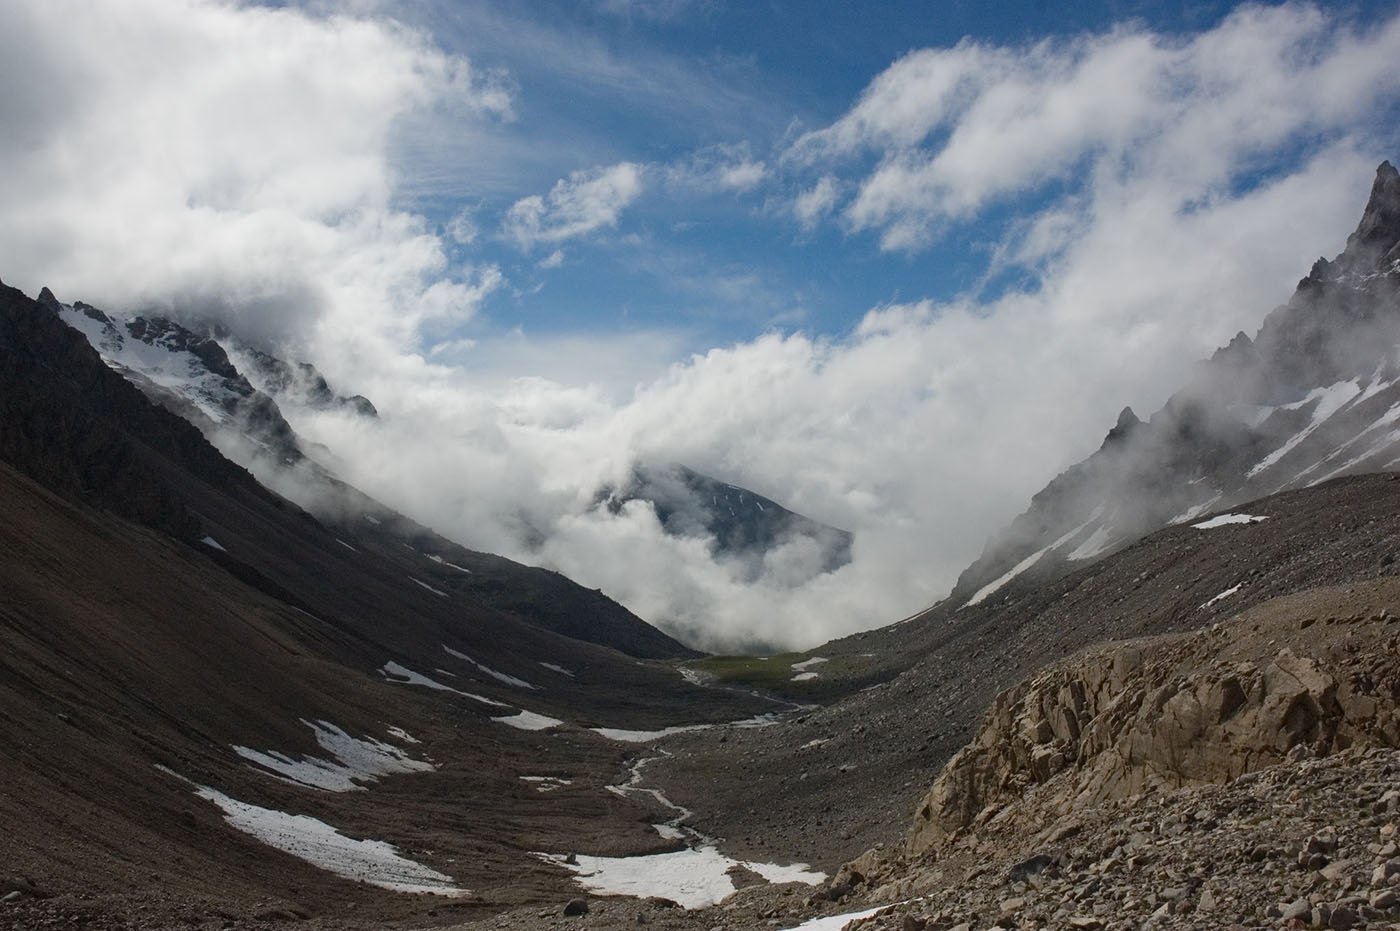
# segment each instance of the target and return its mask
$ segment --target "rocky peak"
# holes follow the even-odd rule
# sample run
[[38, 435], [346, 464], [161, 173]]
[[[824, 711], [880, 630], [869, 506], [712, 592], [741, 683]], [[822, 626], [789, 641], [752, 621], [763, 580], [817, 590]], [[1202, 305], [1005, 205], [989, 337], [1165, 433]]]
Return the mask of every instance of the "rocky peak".
[[41, 290], [36, 300], [38, 304], [51, 311], [57, 313], [61, 311], [62, 306], [55, 296], [46, 285]]
[[1400, 258], [1400, 173], [1389, 161], [1385, 161], [1378, 168], [1369, 199], [1360, 223], [1348, 239], [1344, 256], [1351, 260], [1348, 264], [1354, 265], [1364, 263], [1375, 265], [1387, 264]]
[[1108, 446], [1124, 440], [1135, 430], [1142, 425], [1142, 421], [1136, 415], [1130, 406], [1125, 406], [1120, 413], [1114, 426], [1107, 434], [1103, 445]]

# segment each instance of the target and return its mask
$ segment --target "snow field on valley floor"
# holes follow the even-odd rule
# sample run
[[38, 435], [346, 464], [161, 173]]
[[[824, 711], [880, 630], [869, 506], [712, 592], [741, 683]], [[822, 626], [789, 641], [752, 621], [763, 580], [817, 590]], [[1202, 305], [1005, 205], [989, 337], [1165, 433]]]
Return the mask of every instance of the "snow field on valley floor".
[[359, 881], [392, 891], [458, 897], [468, 895], [468, 891], [455, 885], [453, 878], [400, 855], [394, 845], [381, 841], [352, 839], [321, 820], [303, 815], [294, 815], [241, 802], [211, 788], [197, 785], [195, 794], [217, 805], [230, 825], [268, 845], [348, 880]]

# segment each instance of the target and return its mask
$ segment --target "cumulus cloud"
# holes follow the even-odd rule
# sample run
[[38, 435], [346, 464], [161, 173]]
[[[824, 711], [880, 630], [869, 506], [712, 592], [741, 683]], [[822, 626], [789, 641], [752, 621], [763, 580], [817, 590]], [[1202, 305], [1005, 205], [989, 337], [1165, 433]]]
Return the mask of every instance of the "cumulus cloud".
[[554, 243], [591, 233], [601, 228], [616, 226], [621, 212], [640, 195], [643, 188], [642, 171], [639, 165], [628, 161], [606, 167], [576, 171], [556, 183], [547, 195], [532, 195], [516, 201], [506, 213], [503, 229], [525, 250], [537, 243]]
[[[1213, 347], [1258, 324], [1318, 255], [1339, 251], [1380, 161], [1375, 114], [1399, 104], [1400, 17], [1358, 35], [1314, 7], [1245, 8], [1205, 34], [1164, 38], [1137, 27], [1013, 48], [974, 43], [910, 53], [875, 78], [846, 114], [765, 161], [749, 147], [709, 148], [674, 163], [715, 190], [762, 190], [792, 207], [781, 223], [838, 223], [891, 249], [919, 249], [941, 230], [993, 216], [982, 286], [943, 301], [910, 299], [873, 308], [848, 333], [776, 333], [680, 358], [682, 334], [464, 334], [449, 327], [507, 284], [503, 271], [471, 252], [498, 221], [479, 208], [438, 226], [393, 204], [398, 175], [388, 153], [400, 117], [460, 99], [452, 118], [494, 127], [516, 109], [507, 84], [434, 47], [429, 37], [382, 20], [190, 0], [136, 0], [95, 11], [75, 0], [1, 0], [0, 79], [27, 92], [0, 99], [0, 274], [31, 291], [48, 282], [65, 298], [215, 310], [252, 335], [298, 343], [342, 392], [368, 395], [382, 413], [376, 422], [328, 412], [288, 410], [299, 431], [330, 449], [345, 479], [466, 544], [557, 568], [702, 646], [806, 645], [894, 620], [929, 604], [1055, 471], [1094, 449], [1124, 403], [1151, 411]], [[856, 534], [850, 565], [809, 579], [813, 556], [798, 539], [745, 566], [710, 558], [707, 539], [667, 536], [644, 501], [612, 513], [592, 507], [600, 486], [622, 482], [636, 463], [683, 463]], [[615, 226], [655, 174], [627, 161], [568, 174], [545, 194], [510, 193], [502, 230], [512, 244], [555, 254], [569, 241]], [[765, 285], [753, 270], [732, 276], [736, 291]], [[1007, 271], [1023, 273], [1026, 286], [991, 287]]]

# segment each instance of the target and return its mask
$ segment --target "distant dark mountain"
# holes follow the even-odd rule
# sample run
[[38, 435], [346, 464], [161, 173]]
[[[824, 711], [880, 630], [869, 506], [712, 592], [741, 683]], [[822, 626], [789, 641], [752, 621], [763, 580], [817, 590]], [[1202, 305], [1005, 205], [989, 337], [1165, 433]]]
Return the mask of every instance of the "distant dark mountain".
[[1050, 580], [1161, 527], [1282, 490], [1303, 487], [1344, 475], [1390, 469], [1400, 463], [1400, 173], [1387, 161], [1381, 165], [1361, 221], [1336, 260], [1319, 259], [1288, 303], [1271, 312], [1253, 339], [1242, 332], [1199, 367], [1192, 380], [1145, 423], [1126, 408], [1095, 454], [1064, 472], [1033, 498], [1029, 509], [989, 542], [981, 557], [962, 573], [950, 598], [957, 604], [1005, 596], [1004, 586], [1022, 586]]
[[814, 561], [812, 575], [833, 571], [851, 562], [852, 534], [788, 510], [772, 500], [741, 487], [722, 482], [681, 465], [660, 466], [636, 466], [626, 486], [606, 490], [598, 496], [600, 503], [615, 514], [629, 501], [649, 501], [665, 531], [673, 535], [712, 538], [712, 556], [753, 562], [756, 574], [763, 557], [785, 543], [805, 542], [813, 548]]

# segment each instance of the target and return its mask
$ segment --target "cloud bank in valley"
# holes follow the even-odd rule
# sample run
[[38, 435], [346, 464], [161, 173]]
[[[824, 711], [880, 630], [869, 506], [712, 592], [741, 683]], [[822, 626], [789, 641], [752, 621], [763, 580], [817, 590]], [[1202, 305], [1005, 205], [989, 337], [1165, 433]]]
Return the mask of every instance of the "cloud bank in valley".
[[[1124, 403], [1151, 411], [1184, 379], [1191, 362], [1263, 318], [1318, 255], [1339, 251], [1380, 159], [1375, 114], [1394, 111], [1400, 91], [1400, 17], [1360, 35], [1314, 6], [1245, 7], [1205, 33], [1173, 38], [1131, 27], [1012, 48], [965, 42], [911, 53], [894, 62], [831, 124], [764, 140], [725, 140], [666, 164], [637, 159], [573, 166], [546, 187], [520, 191], [497, 215], [465, 214], [442, 230], [396, 202], [395, 133], [405, 117], [450, 121], [455, 137], [506, 138], [528, 107], [519, 88], [388, 19], [206, 2], [130, 2], [119, 14], [81, 15], [77, 4], [1, 0], [0, 79], [35, 89], [0, 108], [0, 276], [32, 292], [50, 283], [64, 299], [223, 317], [247, 334], [316, 361], [340, 391], [367, 394], [383, 414], [378, 422], [289, 410], [296, 427], [333, 451], [333, 466], [356, 485], [465, 544], [557, 568], [701, 646], [805, 645], [895, 620], [935, 601], [993, 532], [1059, 469], [1094, 449]], [[828, 224], [918, 262], [926, 249], [994, 217], [982, 281], [958, 297], [874, 306], [848, 333], [779, 332], [689, 355], [664, 331], [528, 336], [486, 347], [503, 360], [529, 358], [541, 376], [453, 364], [452, 328], [513, 282], [472, 249], [492, 235], [556, 268], [589, 236], [627, 241], [629, 210], [696, 186], [762, 197], [776, 236], [800, 240]], [[796, 543], [758, 567], [712, 560], [703, 539], [666, 536], [649, 508], [636, 502], [615, 514], [590, 507], [601, 485], [621, 482], [635, 463], [683, 463], [856, 534], [852, 563], [794, 586], [811, 554]]]

